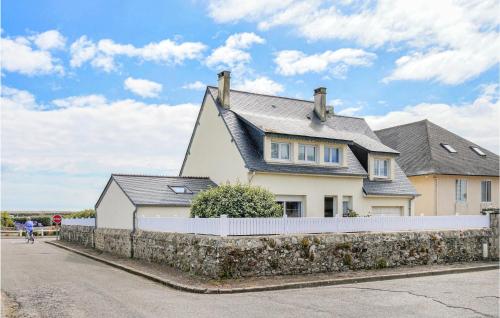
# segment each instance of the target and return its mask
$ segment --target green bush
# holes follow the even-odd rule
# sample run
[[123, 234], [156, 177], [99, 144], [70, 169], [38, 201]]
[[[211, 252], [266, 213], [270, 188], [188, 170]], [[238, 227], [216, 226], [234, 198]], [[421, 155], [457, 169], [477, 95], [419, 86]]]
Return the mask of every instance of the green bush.
[[207, 218], [223, 215], [234, 218], [269, 217], [281, 217], [283, 213], [282, 207], [275, 202], [275, 198], [273, 194], [267, 190], [260, 187], [238, 184], [224, 184], [219, 186], [200, 192], [193, 201], [191, 209], [191, 218], [196, 216]]
[[96, 212], [95, 214], [95, 210], [91, 209], [86, 209], [81, 211], [67, 215], [64, 216], [64, 218], [95, 218]]
[[8, 212], [1, 212], [1, 226], [4, 227], [12, 227], [14, 226], [14, 222], [12, 218]]
[[[52, 224], [52, 217], [50, 216], [32, 216], [30, 217], [32, 221], [37, 221], [35, 222], [40, 223], [44, 226], [51, 226]], [[15, 216], [13, 220], [16, 222], [23, 223], [24, 223], [27, 221], [28, 217], [26, 216]]]

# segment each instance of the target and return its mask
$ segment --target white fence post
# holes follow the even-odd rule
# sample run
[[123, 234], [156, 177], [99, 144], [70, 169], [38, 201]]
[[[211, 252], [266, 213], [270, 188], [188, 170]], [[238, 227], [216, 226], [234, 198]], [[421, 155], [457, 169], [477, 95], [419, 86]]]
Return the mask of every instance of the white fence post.
[[229, 234], [229, 220], [227, 216], [228, 215], [221, 215], [219, 221], [220, 236], [225, 237]]

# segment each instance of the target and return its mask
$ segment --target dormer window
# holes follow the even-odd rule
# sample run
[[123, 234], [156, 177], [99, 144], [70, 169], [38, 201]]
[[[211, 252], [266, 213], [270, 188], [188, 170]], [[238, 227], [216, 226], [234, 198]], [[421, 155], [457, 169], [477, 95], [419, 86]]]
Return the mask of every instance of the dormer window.
[[290, 160], [290, 143], [284, 143], [272, 142], [271, 145], [271, 158], [277, 160]]
[[447, 150], [448, 152], [453, 153], [457, 153], [457, 152], [451, 145], [442, 143], [441, 146]]
[[389, 159], [374, 159], [374, 176], [380, 178], [388, 178], [389, 176]]
[[342, 149], [339, 147], [329, 147], [325, 146], [324, 157], [324, 162], [327, 163], [337, 164], [341, 163], [342, 159]]
[[193, 192], [186, 187], [184, 186], [169, 186], [169, 187], [174, 193], [179, 194], [192, 194]]
[[299, 148], [298, 159], [300, 161], [311, 162], [315, 162], [317, 161], [316, 157], [317, 147], [312, 145], [309, 145], [299, 144]]
[[486, 156], [486, 154], [479, 148], [475, 146], [471, 146], [470, 148], [476, 153], [481, 156]]

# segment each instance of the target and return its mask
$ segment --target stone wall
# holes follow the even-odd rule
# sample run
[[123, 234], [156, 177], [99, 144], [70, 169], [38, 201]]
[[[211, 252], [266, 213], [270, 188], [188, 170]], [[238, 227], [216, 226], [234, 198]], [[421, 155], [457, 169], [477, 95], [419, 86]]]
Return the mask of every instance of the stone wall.
[[93, 235], [94, 227], [88, 226], [80, 226], [72, 225], [70, 226], [66, 225], [62, 225], [60, 231], [60, 239], [65, 241], [74, 242], [83, 245], [87, 247], [94, 247], [94, 237]]
[[499, 260], [499, 251], [500, 247], [499, 234], [500, 236], [499, 230], [500, 216], [498, 212], [493, 212], [495, 213], [490, 213], [490, 226], [492, 231], [492, 235], [491, 235], [489, 247], [490, 257], [494, 260]]
[[[483, 260], [483, 244], [489, 244], [489, 259], [498, 259], [498, 215], [495, 215], [497, 227], [492, 229], [405, 232], [293, 235], [226, 237], [203, 235], [138, 231], [131, 237], [131, 230], [100, 229], [94, 230], [94, 241], [96, 249], [126, 257], [130, 257], [167, 265], [194, 274], [214, 278], [226, 278], [330, 272], [416, 265], [439, 264], [459, 262], [469, 262]], [[84, 230], [76, 229], [72, 232], [67, 229], [62, 231], [61, 239], [88, 242], [76, 235]]]
[[131, 257], [132, 253], [131, 246], [131, 230], [119, 229], [114, 229], [98, 228], [94, 230], [95, 249], [125, 257]]
[[208, 276], [214, 278], [299, 274], [393, 267], [405, 265], [420, 265], [478, 261], [482, 259], [483, 244], [489, 241], [491, 234], [491, 229], [481, 230], [400, 232], [384, 233], [360, 233], [270, 236], [235, 237], [223, 237], [170, 233], [137, 232], [134, 238], [134, 257], [153, 262], [165, 264], [194, 274]]

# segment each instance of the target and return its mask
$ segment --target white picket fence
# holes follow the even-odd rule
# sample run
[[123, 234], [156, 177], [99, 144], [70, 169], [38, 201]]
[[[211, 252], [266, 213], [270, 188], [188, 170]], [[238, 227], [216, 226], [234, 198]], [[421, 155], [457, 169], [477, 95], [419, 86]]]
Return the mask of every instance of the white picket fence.
[[224, 236], [251, 235], [264, 235], [298, 233], [333, 233], [356, 232], [402, 231], [421, 230], [447, 230], [452, 229], [461, 230], [477, 228], [486, 228], [490, 226], [488, 215], [476, 215], [472, 216], [406, 216], [402, 217], [386, 216], [362, 217], [345, 218], [341, 217], [331, 218], [315, 218], [311, 217], [297, 218], [229, 218], [223, 216], [219, 218], [189, 218], [167, 217], [139, 217], [136, 224], [140, 230], [151, 231], [204, 234]]
[[63, 218], [61, 222], [62, 225], [74, 225], [91, 226], [95, 226], [95, 218], [77, 218], [67, 219]]

